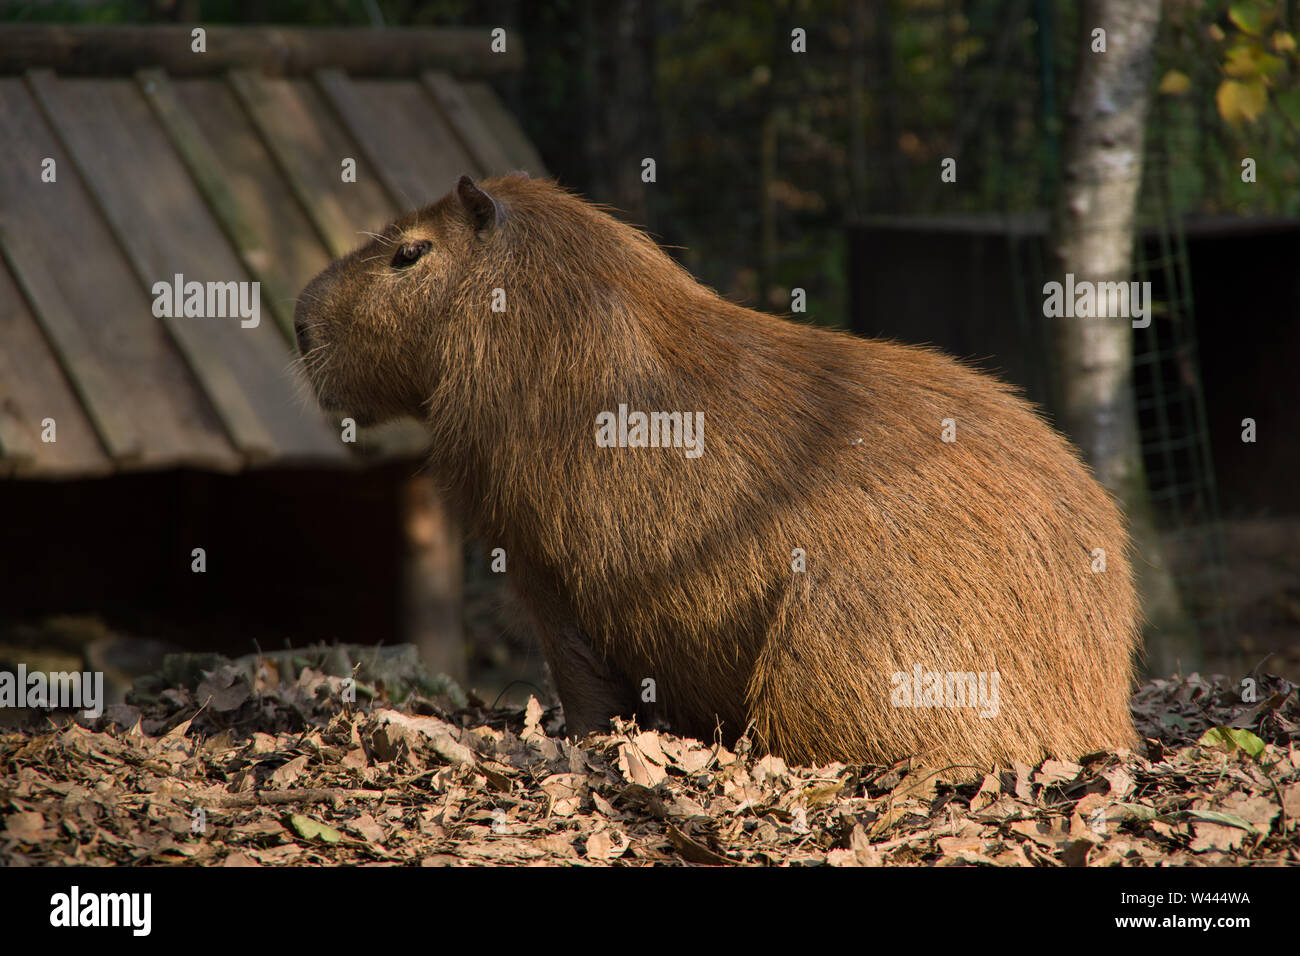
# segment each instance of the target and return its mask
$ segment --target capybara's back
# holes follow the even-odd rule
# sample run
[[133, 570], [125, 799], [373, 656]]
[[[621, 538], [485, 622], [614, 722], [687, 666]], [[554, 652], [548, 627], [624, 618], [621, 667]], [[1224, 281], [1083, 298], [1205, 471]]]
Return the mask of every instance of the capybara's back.
[[550, 183], [513, 175], [476, 185], [464, 178], [453, 195], [392, 225], [382, 236], [317, 277], [300, 301], [296, 325], [321, 402], [374, 421], [407, 411], [423, 417], [433, 438], [433, 468], [456, 507], [490, 547], [504, 547], [515, 588], [534, 616], [572, 733], [595, 730], [613, 715], [653, 712], [691, 735], [732, 737], [751, 726], [758, 742], [791, 761], [891, 762], [911, 754], [930, 764], [981, 768], [1136, 744], [1128, 703], [1138, 628], [1126, 537], [1119, 511], [1072, 450], [1012, 389], [937, 352], [816, 329], [741, 308], [696, 283], [645, 236]]

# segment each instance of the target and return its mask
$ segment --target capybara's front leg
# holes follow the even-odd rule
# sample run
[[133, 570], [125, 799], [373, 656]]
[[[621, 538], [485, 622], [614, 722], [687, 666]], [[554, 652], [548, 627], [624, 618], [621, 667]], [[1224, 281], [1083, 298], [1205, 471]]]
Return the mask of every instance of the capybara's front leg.
[[588, 638], [577, 626], [542, 628], [542, 644], [550, 672], [558, 691], [565, 716], [567, 733], [572, 737], [582, 737], [590, 733], [608, 729], [610, 718], [617, 716], [632, 717], [635, 713], [635, 701], [630, 697], [626, 681], [614, 672]]

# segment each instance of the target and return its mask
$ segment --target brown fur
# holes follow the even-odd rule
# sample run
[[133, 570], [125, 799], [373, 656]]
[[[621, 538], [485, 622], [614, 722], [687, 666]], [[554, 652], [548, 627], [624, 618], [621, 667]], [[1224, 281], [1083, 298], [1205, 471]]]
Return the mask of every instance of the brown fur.
[[[657, 709], [680, 731], [711, 738], [718, 720], [731, 736], [753, 723], [759, 740], [790, 761], [889, 762], [913, 754], [930, 763], [986, 767], [1136, 744], [1128, 706], [1137, 628], [1126, 533], [1116, 507], [1072, 450], [1011, 388], [936, 352], [809, 327], [739, 307], [698, 284], [644, 235], [548, 182], [513, 176], [469, 185], [390, 226], [381, 237], [328, 268], [303, 294], [297, 315], [309, 373], [323, 404], [375, 421], [410, 412], [428, 424], [435, 474], [473, 532], [507, 552], [511, 577], [538, 626], [572, 733], [588, 732], [614, 713], [633, 714], [644, 678], [657, 682]], [[703, 412], [704, 454], [689, 460], [679, 448], [598, 448], [595, 416], [622, 403], [631, 409]], [[985, 720], [972, 708], [893, 706], [891, 674], [927, 670], [999, 673], [1000, 714]], [[431, 251], [402, 270], [389, 265], [396, 248], [422, 238]], [[505, 289], [507, 312], [490, 312], [492, 289]], [[957, 420], [957, 441], [941, 442], [942, 419]], [[1092, 572], [1094, 548], [1106, 550], [1107, 571]], [[807, 552], [806, 573], [791, 571], [796, 547]]]

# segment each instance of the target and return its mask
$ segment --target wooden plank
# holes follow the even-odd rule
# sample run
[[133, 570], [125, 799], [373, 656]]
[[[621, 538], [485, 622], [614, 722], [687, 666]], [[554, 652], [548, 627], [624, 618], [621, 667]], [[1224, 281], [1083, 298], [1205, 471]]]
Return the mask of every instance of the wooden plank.
[[[0, 341], [5, 345], [0, 351], [0, 474], [25, 476], [88, 476], [109, 473], [113, 467], [77, 397], [8, 270], [0, 264]], [[53, 418], [56, 427], [55, 442], [41, 441], [42, 421]]]
[[403, 639], [416, 645], [422, 661], [435, 673], [444, 673], [461, 683], [465, 682], [468, 665], [463, 627], [463, 594], [464, 588], [463, 533], [430, 478], [424, 474], [406, 479], [401, 488], [403, 521], [406, 543], [402, 587]]
[[[183, 275], [185, 282], [248, 282], [247, 276], [135, 84], [129, 80], [57, 80], [46, 71], [29, 73], [29, 84], [60, 135], [145, 290]], [[345, 456], [335, 434], [296, 397], [289, 350], [271, 320], [245, 329], [238, 317], [173, 317], [161, 319], [199, 380], [236, 446], [250, 461]], [[142, 176], [141, 157], [147, 157], [147, 176]]]
[[431, 439], [425, 426], [408, 416], [382, 425], [372, 426], [359, 430], [358, 453], [381, 460], [388, 458], [426, 458], [430, 452]]
[[391, 198], [402, 211], [414, 210], [434, 202], [449, 192], [461, 175], [481, 176], [482, 172], [435, 109], [421, 83], [411, 80], [352, 80], [338, 70], [322, 70], [317, 73], [317, 82], [337, 111], [353, 139], [365, 153]]
[[141, 68], [159, 68], [177, 77], [220, 73], [233, 68], [255, 68], [280, 75], [306, 76], [323, 67], [336, 67], [358, 75], [411, 76], [425, 69], [443, 69], [459, 75], [488, 75], [520, 69], [523, 62], [522, 41], [517, 31], [508, 34], [506, 51], [497, 53], [491, 50], [491, 27], [383, 30], [377, 31], [352, 28], [283, 28], [206, 26], [206, 53], [192, 53], [191, 25], [98, 25], [8, 24], [0, 26], [0, 73], [20, 73], [29, 69], [50, 68], [65, 74], [100, 75], [128, 75]]
[[[333, 257], [342, 257], [360, 244], [362, 228], [377, 231], [397, 214], [397, 208], [389, 199], [367, 159], [349, 137], [315, 87], [308, 81], [268, 80], [248, 71], [233, 71], [228, 80], [300, 206]], [[346, 157], [357, 161], [357, 182], [342, 182], [341, 164]]]
[[440, 111], [442, 118], [458, 137], [462, 145], [473, 158], [484, 176], [500, 176], [515, 170], [509, 156], [469, 101], [459, 83], [448, 74], [441, 72], [424, 72], [421, 79]]
[[[307, 81], [267, 79], [252, 73], [236, 71], [230, 75], [230, 86], [269, 153], [275, 157], [274, 165], [304, 214], [315, 226], [316, 235], [323, 239], [332, 257], [344, 256], [366, 239], [361, 225], [377, 232], [399, 212], [382, 187], [368, 159], [345, 131], [315, 85]], [[422, 456], [430, 443], [424, 428], [412, 419], [403, 420], [360, 430], [356, 450], [361, 455], [381, 458]], [[346, 183], [341, 180], [341, 162], [346, 156], [357, 161], [357, 181]], [[192, 99], [196, 116], [203, 116], [211, 104]], [[305, 273], [299, 289], [324, 265]], [[203, 81], [187, 81], [180, 89], [198, 88]], [[264, 160], [262, 167], [269, 176], [272, 164]]]
[[[20, 78], [0, 78], [0, 242], [15, 279], [109, 456], [121, 466], [160, 467], [189, 464], [218, 468], [238, 467], [240, 460], [225, 438], [221, 426], [167, 335], [151, 314], [150, 303], [77, 173], [76, 166]], [[57, 181], [41, 183], [40, 170], [46, 157], [56, 162]]]
[[[223, 147], [218, 151], [180, 100], [168, 77], [159, 70], [142, 70], [136, 75], [139, 86], [208, 204], [208, 208], [222, 227], [247, 272], [261, 284], [263, 305], [270, 309], [288, 343], [294, 344], [293, 305], [297, 287], [291, 287], [291, 279], [275, 266], [279, 260], [271, 253], [271, 238], [299, 224], [292, 222], [282, 223], [282, 229], [270, 228], [254, 229], [250, 221], [253, 210], [267, 210], [266, 193], [254, 197], [251, 203], [241, 202], [232, 188], [232, 183], [248, 184], [249, 176], [235, 177], [230, 166], [233, 151], [241, 142], [238, 129], [213, 129]], [[204, 79], [191, 82], [222, 90], [217, 81]]]
[[109, 374], [90, 342], [83, 336], [77, 313], [62, 293], [65, 277], [49, 267], [48, 259], [43, 260], [32, 236], [23, 236], [20, 230], [6, 224], [3, 242], [5, 259], [27, 298], [36, 309], [42, 326], [63, 367], [71, 378], [100, 438], [115, 460], [126, 465], [138, 461], [143, 455], [141, 435], [133, 419], [127, 414], [122, 398], [121, 380]]
[[291, 312], [297, 294], [333, 257], [290, 188], [237, 96], [225, 81], [215, 78], [193, 78], [172, 83], [179, 101], [210, 144], [219, 144], [216, 154], [221, 173], [272, 268], [289, 292], [288, 307]]
[[546, 177], [550, 175], [536, 149], [512, 115], [504, 106], [490, 85], [483, 81], [465, 81], [460, 84], [468, 102], [502, 147], [510, 160], [511, 168], [525, 171], [535, 176]]

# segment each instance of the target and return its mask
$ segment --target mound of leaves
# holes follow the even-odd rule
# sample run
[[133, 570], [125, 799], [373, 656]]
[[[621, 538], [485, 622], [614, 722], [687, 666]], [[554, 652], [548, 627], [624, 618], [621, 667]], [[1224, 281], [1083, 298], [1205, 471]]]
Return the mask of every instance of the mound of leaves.
[[176, 863], [237, 866], [321, 864], [404, 865], [972, 865], [1009, 866], [1300, 864], [1300, 698], [1295, 687], [1277, 678], [1260, 677], [1249, 691], [1197, 676], [1147, 683], [1132, 702], [1148, 753], [1119, 752], [996, 770], [969, 784], [900, 765], [797, 767], [753, 752], [744, 738], [734, 749], [623, 724], [575, 744], [562, 738], [559, 712], [531, 700], [525, 710], [494, 710], [442, 683], [365, 680], [363, 671], [298, 653], [275, 662], [222, 662], [174, 673], [175, 687], [146, 680], [139, 695], [96, 719], [0, 735], [0, 861], [2, 865]]

